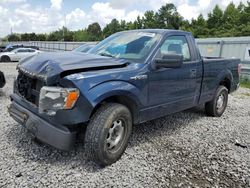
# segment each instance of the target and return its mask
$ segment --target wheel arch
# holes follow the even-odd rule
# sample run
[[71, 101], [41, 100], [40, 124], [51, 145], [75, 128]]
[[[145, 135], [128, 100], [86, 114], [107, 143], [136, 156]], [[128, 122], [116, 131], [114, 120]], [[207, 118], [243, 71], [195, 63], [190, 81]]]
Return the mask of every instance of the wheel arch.
[[138, 102], [131, 97], [126, 95], [111, 95], [113, 96], [109, 96], [103, 99], [98, 103], [95, 106], [90, 116], [91, 118], [95, 112], [103, 105], [107, 104], [108, 103], [117, 103], [121, 104], [125, 106], [130, 110], [132, 117], [133, 123], [136, 124], [139, 122], [139, 106]]
[[221, 86], [225, 86], [228, 90], [229, 94], [231, 90], [231, 80], [227, 77], [224, 78], [224, 79], [220, 81], [219, 85]]
[[2, 62], [4, 58], [8, 58], [10, 62], [11, 60], [10, 56], [6, 55], [2, 55], [4, 56], [1, 56], [1, 60]]
[[227, 69], [227, 70], [224, 71], [219, 74], [218, 78], [218, 82], [217, 87], [223, 85], [221, 86], [225, 86], [228, 90], [229, 94], [231, 92], [231, 88], [233, 80], [233, 76], [231, 71]]

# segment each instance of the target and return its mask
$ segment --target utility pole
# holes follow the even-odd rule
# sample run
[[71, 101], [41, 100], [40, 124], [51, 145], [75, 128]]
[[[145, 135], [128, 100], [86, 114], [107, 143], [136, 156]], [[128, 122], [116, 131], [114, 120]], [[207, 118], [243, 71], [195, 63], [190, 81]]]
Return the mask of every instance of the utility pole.
[[64, 25], [62, 29], [63, 31], [63, 41], [65, 41], [64, 38]]
[[65, 34], [66, 30], [64, 32], [64, 29], [66, 29], [66, 18], [66, 14], [64, 14], [64, 20], [63, 33], [63, 41], [65, 41]]

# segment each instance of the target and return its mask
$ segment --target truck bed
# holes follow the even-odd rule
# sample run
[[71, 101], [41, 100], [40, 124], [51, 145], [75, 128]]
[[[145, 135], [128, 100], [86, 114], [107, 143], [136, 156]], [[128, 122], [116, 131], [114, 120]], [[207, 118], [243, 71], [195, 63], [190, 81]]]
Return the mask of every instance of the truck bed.
[[231, 83], [229, 87], [230, 88], [229, 92], [231, 93], [231, 92], [235, 91], [238, 86], [239, 80], [239, 69], [238, 65], [240, 64], [240, 59], [227, 59], [216, 57], [203, 57], [203, 70], [204, 74], [201, 92], [201, 99], [200, 101], [204, 102], [211, 100], [218, 84], [217, 82], [220, 80], [231, 80]]

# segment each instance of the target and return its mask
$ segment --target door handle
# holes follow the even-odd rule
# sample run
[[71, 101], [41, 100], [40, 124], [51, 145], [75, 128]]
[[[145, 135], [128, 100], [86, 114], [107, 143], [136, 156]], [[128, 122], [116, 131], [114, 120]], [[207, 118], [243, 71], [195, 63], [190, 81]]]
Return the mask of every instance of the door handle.
[[193, 77], [191, 78], [196, 77], [196, 69], [191, 69], [190, 72], [190, 77]]

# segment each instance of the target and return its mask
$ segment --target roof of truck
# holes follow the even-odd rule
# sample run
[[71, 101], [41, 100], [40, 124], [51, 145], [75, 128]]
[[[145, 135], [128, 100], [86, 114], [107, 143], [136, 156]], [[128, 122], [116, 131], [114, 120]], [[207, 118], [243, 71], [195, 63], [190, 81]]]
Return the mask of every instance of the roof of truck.
[[190, 32], [179, 30], [165, 29], [136, 29], [138, 30], [133, 30], [121, 31], [124, 32], [131, 32], [135, 31], [148, 32], [152, 32], [161, 34], [165, 34], [171, 32], [175, 32], [179, 34], [190, 34]]

